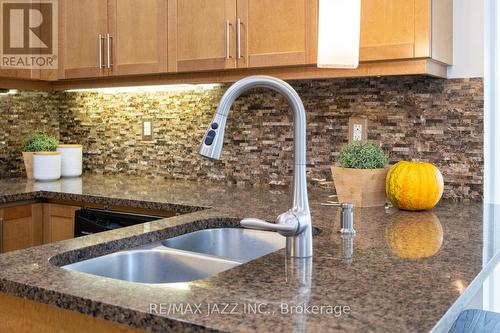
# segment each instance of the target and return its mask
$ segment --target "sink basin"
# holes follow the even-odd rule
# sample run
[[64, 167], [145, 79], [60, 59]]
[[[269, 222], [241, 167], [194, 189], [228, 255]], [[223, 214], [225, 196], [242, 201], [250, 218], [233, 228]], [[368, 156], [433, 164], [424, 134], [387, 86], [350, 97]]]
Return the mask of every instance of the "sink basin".
[[163, 245], [169, 248], [180, 250], [206, 254], [213, 256], [226, 258], [240, 262], [247, 262], [281, 249], [285, 247], [286, 243], [286, 238], [275, 232], [271, 232], [238, 228], [218, 228], [214, 229], [199, 230], [194, 232], [182, 235], [162, 241]]
[[139, 248], [117, 252], [71, 264], [61, 267], [67, 270], [90, 274], [124, 281], [149, 284], [164, 284], [186, 282], [202, 279], [222, 272], [285, 247], [286, 239], [277, 233], [237, 228], [218, 228], [201, 230], [179, 236], [159, 242], [149, 243]]
[[118, 252], [64, 266], [62, 267], [68, 270], [75, 271], [131, 282], [155, 284], [168, 283], [187, 282], [205, 278], [211, 276], [239, 265], [239, 263], [224, 259], [197, 255], [194, 253], [187, 253], [171, 251], [167, 249], [139, 249]]

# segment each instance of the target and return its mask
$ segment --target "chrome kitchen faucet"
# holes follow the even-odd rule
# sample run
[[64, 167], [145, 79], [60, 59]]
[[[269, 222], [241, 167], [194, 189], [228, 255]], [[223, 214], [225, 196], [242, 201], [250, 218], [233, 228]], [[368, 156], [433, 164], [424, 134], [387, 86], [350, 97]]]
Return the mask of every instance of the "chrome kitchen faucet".
[[268, 88], [282, 94], [290, 105], [293, 111], [294, 139], [294, 159], [293, 188], [291, 206], [290, 210], [278, 216], [276, 223], [271, 223], [255, 218], [245, 218], [239, 223], [246, 228], [275, 231], [286, 237], [287, 256], [300, 258], [311, 257], [313, 253], [312, 244], [312, 222], [310, 214], [307, 191], [306, 168], [306, 119], [304, 106], [298, 94], [290, 85], [283, 81], [269, 76], [251, 76], [235, 82], [225, 93], [220, 102], [215, 115], [203, 139], [200, 150], [200, 154], [211, 159], [220, 159], [223, 143], [224, 133], [227, 117], [234, 102], [241, 94], [252, 88]]

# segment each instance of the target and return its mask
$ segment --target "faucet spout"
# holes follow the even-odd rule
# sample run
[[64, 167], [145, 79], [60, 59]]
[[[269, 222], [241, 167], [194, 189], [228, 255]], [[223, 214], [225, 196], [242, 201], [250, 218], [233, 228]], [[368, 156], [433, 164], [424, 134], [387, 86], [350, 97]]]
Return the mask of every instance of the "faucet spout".
[[[235, 100], [243, 93], [253, 88], [267, 88], [282, 94], [289, 104], [293, 112], [294, 142], [294, 160], [293, 187], [290, 210], [280, 215], [277, 222], [281, 227], [271, 226], [265, 220], [258, 223], [255, 219], [250, 223], [250, 219], [243, 220], [241, 224], [245, 227], [270, 230], [280, 232], [287, 237], [287, 254], [292, 257], [312, 257], [312, 225], [309, 208], [307, 190], [306, 167], [306, 118], [304, 106], [298, 94], [290, 85], [283, 81], [269, 76], [250, 76], [235, 83], [224, 93], [212, 122], [207, 130], [200, 148], [200, 154], [206, 157], [214, 159], [220, 159], [223, 145], [225, 127], [228, 115]], [[296, 229], [292, 229], [292, 223]]]

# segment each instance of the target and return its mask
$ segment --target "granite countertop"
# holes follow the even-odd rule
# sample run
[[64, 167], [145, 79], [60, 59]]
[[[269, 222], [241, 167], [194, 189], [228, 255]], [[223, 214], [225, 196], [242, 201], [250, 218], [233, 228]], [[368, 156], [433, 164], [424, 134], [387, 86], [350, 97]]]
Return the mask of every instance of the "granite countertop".
[[[37, 199], [69, 200], [180, 211], [187, 214], [121, 229], [0, 255], [0, 291], [66, 309], [156, 332], [164, 332], [168, 327], [178, 331], [222, 331], [255, 332], [279, 331], [340, 332], [429, 332], [481, 270], [483, 242], [482, 204], [478, 203], [464, 204], [443, 201], [431, 212], [413, 213], [381, 208], [355, 209], [355, 227], [358, 234], [354, 237], [351, 258], [349, 242], [339, 236], [339, 209], [319, 205], [328, 199], [329, 192], [321, 189], [310, 189], [309, 196], [313, 225], [319, 231], [314, 238], [314, 256], [312, 260], [286, 260], [284, 249], [208, 278], [173, 287], [136, 284], [67, 271], [58, 266], [200, 229], [221, 226], [237, 226], [240, 219], [249, 216], [272, 220], [289, 208], [289, 188], [258, 188], [164, 180], [150, 180], [129, 176], [110, 176], [86, 175], [82, 178], [50, 183], [29, 183], [22, 179], [0, 180], [0, 203]], [[167, 313], [169, 304], [202, 305], [202, 314], [182, 311]], [[231, 308], [207, 315], [210, 307], [219, 306], [219, 311], [227, 303]], [[259, 313], [253, 313], [244, 306], [261, 305]], [[164, 311], [151, 311], [151, 304], [161, 307]], [[317, 306], [315, 314], [311, 306]]]

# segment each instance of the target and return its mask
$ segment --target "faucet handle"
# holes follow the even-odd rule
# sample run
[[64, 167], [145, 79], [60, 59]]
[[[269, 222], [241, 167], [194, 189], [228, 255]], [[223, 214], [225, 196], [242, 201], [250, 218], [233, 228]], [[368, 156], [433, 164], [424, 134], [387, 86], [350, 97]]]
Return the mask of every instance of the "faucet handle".
[[244, 218], [240, 223], [240, 225], [246, 228], [253, 229], [269, 231], [275, 231], [285, 236], [291, 236], [297, 234], [298, 229], [299, 227], [298, 222], [294, 223], [294, 222], [288, 220], [285, 224], [279, 220], [278, 223], [270, 223], [260, 219], [254, 218]]

